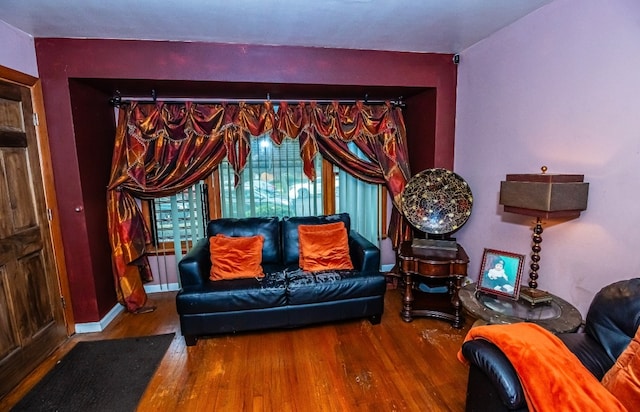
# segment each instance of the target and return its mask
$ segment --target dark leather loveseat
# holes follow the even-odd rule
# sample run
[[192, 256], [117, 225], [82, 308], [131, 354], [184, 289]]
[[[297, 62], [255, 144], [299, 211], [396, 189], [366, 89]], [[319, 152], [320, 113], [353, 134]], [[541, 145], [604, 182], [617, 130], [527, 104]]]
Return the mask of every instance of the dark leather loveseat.
[[[614, 283], [601, 289], [594, 298], [587, 313], [584, 330], [577, 333], [566, 333], [557, 335], [568, 348], [597, 379], [601, 380], [633, 338], [640, 324], [640, 277]], [[498, 347], [483, 339], [475, 339], [463, 343], [462, 353], [470, 365], [466, 402], [466, 411], [524, 411], [528, 409], [520, 381], [512, 365]]]
[[[315, 323], [367, 317], [373, 325], [379, 323], [383, 312], [386, 283], [384, 275], [379, 271], [380, 261], [380, 252], [378, 248], [355, 231], [350, 231], [350, 218], [347, 213], [333, 215], [307, 217], [220, 219], [209, 221], [207, 229], [207, 237], [198, 242], [178, 264], [181, 286], [176, 298], [177, 309], [180, 319], [181, 330], [187, 345], [195, 345], [199, 336], [271, 328], [296, 327]], [[349, 236], [349, 252], [354, 269], [333, 271], [305, 272], [298, 267], [298, 225], [333, 223], [343, 221]], [[259, 279], [255, 278], [211, 281], [209, 275], [211, 264], [208, 238], [218, 234], [234, 237], [262, 235], [265, 239], [262, 254], [262, 267], [266, 277]]]

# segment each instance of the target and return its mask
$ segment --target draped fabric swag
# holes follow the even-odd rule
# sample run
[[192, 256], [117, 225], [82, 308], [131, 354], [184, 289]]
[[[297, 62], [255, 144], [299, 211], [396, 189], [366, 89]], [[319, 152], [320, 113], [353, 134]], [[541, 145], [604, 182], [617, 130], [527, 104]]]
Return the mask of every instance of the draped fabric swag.
[[[312, 161], [318, 153], [332, 163], [366, 182], [386, 185], [394, 205], [389, 228], [389, 235], [395, 248], [411, 236], [411, 230], [399, 213], [402, 190], [410, 177], [404, 120], [400, 109], [389, 104], [368, 105], [358, 101], [355, 105], [303, 103], [289, 105], [285, 102], [280, 103], [276, 111], [272, 103], [268, 101], [263, 104], [200, 104], [188, 102], [177, 104], [144, 104], [133, 102], [120, 109], [108, 194], [108, 220], [115, 281], [119, 300], [129, 311], [134, 312], [144, 306], [146, 299], [143, 282], [152, 280], [150, 267], [145, 254], [145, 245], [150, 242], [150, 233], [134, 198], [147, 199], [176, 194], [210, 175], [225, 157], [236, 173], [236, 185], [250, 153], [250, 139], [268, 133], [272, 141], [279, 146], [285, 138], [298, 139], [305, 175], [310, 179], [316, 179]], [[348, 151], [348, 142], [354, 142], [366, 157], [364, 161]]]

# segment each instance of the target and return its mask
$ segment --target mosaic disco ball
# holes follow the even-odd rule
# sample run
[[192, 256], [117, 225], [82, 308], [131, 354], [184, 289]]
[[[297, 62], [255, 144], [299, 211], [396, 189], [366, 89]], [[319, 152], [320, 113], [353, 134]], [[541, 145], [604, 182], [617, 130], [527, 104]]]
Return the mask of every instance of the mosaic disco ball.
[[446, 235], [454, 232], [464, 225], [471, 214], [473, 199], [469, 185], [465, 180], [455, 173], [449, 170], [441, 168], [435, 168], [425, 170], [413, 176], [406, 185], [402, 194], [402, 210], [405, 217], [415, 228], [428, 234], [437, 235]]

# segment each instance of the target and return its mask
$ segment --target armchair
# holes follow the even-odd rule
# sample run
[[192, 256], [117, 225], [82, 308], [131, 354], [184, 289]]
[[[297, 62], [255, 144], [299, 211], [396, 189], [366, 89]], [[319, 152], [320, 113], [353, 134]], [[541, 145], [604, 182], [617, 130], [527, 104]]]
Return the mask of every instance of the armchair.
[[[561, 334], [557, 335], [566, 346], [597, 379], [601, 380], [633, 338], [640, 324], [640, 277], [616, 282], [600, 290], [595, 296], [588, 310], [584, 328], [581, 332]], [[528, 410], [522, 386], [514, 368], [502, 351], [495, 345], [483, 339], [475, 339], [463, 343], [462, 354], [469, 363], [469, 376], [466, 397], [466, 411], [524, 411]]]

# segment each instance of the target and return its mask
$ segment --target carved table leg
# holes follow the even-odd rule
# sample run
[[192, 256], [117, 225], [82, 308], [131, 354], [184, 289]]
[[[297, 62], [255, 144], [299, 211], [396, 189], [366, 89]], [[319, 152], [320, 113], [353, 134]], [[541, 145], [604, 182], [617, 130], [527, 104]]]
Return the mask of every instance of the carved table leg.
[[403, 298], [403, 309], [401, 313], [402, 319], [406, 322], [412, 322], [412, 313], [411, 315], [412, 308], [412, 304], [414, 299], [412, 290], [413, 284], [412, 277], [410, 273], [403, 273], [405, 278], [405, 290]]
[[462, 285], [463, 276], [455, 276], [450, 285], [450, 290], [452, 294], [451, 302], [454, 310], [454, 320], [452, 326], [456, 328], [461, 328], [462, 324], [461, 303], [459, 297], [459, 291]]

